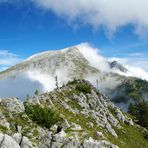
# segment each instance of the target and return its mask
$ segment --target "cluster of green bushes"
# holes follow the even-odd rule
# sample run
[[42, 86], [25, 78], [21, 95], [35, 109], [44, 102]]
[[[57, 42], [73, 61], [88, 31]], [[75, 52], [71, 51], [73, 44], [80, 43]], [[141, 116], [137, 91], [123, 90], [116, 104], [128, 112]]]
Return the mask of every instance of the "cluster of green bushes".
[[91, 93], [91, 86], [87, 84], [77, 84], [76, 86], [76, 90], [80, 91], [84, 93]]
[[59, 114], [58, 114], [54, 111], [47, 107], [43, 107], [37, 104], [35, 105], [25, 105], [25, 111], [29, 118], [36, 123], [43, 127], [49, 128], [50, 130], [50, 127], [58, 122], [62, 121], [62, 119]]

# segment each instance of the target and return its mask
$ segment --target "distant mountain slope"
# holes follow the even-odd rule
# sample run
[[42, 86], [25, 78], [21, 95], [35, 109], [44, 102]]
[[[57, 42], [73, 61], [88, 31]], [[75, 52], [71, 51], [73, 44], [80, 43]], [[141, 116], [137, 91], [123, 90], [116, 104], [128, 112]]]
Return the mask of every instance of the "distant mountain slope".
[[[13, 143], [14, 148], [27, 147], [45, 148], [48, 147], [53, 148], [57, 147], [70, 148], [95, 148], [104, 148], [102, 147], [111, 148], [128, 148], [144, 148], [148, 147], [148, 141], [144, 138], [147, 132], [147, 130], [139, 126], [134, 123], [129, 115], [123, 112], [117, 107], [107, 98], [93, 87], [89, 82], [82, 80], [77, 80], [70, 82], [64, 86], [53, 91], [31, 97], [28, 96], [24, 104], [18, 100], [14, 98], [5, 99], [0, 101], [0, 115], [2, 118], [0, 121], [0, 143], [2, 147], [12, 148], [11, 147]], [[54, 113], [50, 114], [50, 118], [47, 118], [47, 108], [53, 109]], [[63, 120], [52, 121], [51, 119], [55, 119], [55, 114], [59, 114]], [[50, 128], [46, 128], [50, 125], [45, 124], [47, 120], [51, 122], [47, 123], [54, 123]], [[46, 118], [43, 119], [44, 113], [39, 109], [45, 110]], [[44, 119], [44, 122], [39, 122], [43, 120]]]
[[131, 79], [127, 81], [126, 81], [120, 85], [114, 90], [113, 91], [110, 96], [111, 99], [112, 97], [113, 102], [117, 104], [122, 108], [126, 110], [129, 103], [133, 103], [135, 101], [144, 99], [144, 100], [148, 101], [148, 82], [140, 79], [132, 78], [134, 79]]

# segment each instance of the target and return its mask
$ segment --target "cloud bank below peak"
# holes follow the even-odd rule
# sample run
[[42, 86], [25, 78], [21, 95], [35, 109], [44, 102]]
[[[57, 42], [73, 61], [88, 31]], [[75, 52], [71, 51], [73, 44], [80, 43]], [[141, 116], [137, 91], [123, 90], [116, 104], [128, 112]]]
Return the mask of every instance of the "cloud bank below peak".
[[123, 0], [125, 1], [119, 0], [109, 0], [111, 1], [105, 0], [92, 0], [91, 2], [88, 0], [75, 0], [71, 1], [67, 0], [33, 0], [31, 1], [37, 4], [37, 6], [44, 8], [45, 10], [49, 10], [54, 12], [57, 16], [64, 18], [70, 22], [79, 22], [84, 24], [88, 24], [96, 28], [100, 27], [101, 26], [105, 26], [110, 32], [114, 32], [115, 31], [120, 27], [125, 26], [130, 24], [133, 25], [137, 34], [143, 34], [147, 32], [148, 34], [148, 21], [147, 17], [148, 11], [148, 1], [146, 0]]

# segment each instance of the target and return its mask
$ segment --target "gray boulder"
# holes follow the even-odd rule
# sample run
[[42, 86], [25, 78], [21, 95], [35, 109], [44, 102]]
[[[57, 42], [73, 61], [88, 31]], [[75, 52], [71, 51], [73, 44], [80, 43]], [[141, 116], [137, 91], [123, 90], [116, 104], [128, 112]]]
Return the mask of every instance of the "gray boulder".
[[11, 147], [16, 148], [20, 148], [19, 144], [11, 137], [6, 134], [1, 134], [0, 132], [0, 148], [13, 148]]

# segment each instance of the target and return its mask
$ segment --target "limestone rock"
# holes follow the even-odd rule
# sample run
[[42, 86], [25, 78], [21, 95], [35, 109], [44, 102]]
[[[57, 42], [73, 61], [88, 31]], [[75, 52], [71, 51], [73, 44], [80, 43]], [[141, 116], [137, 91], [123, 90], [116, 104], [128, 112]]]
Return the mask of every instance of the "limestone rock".
[[9, 98], [5, 99], [2, 99], [0, 102], [1, 105], [5, 107], [6, 107], [6, 109], [10, 112], [16, 112], [17, 113], [25, 111], [24, 110], [24, 106], [22, 102], [21, 102], [16, 98]]
[[109, 142], [104, 140], [100, 141], [97, 141], [90, 137], [88, 140], [85, 140], [82, 147], [87, 148], [100, 148], [107, 147], [116, 148], [120, 148], [118, 146], [114, 145]]
[[67, 120], [68, 119], [65, 119], [61, 126], [62, 126], [63, 129], [66, 129], [70, 127], [70, 125]]
[[98, 137], [104, 137], [103, 133], [98, 131], [94, 134]]
[[0, 133], [0, 148], [13, 148], [11, 147], [16, 148], [20, 148], [19, 144], [11, 137], [6, 134], [4, 135]]
[[12, 136], [13, 138], [21, 147], [22, 148], [33, 148], [32, 144], [28, 138], [19, 133], [16, 133]]
[[76, 130], [77, 131], [82, 130], [81, 126], [75, 123], [71, 123], [72, 127], [72, 130]]

